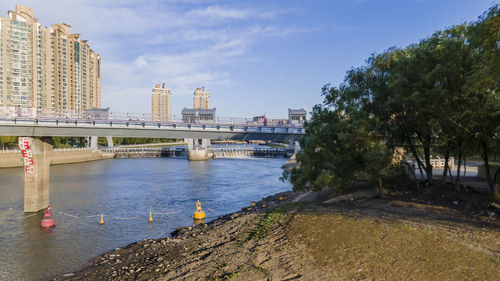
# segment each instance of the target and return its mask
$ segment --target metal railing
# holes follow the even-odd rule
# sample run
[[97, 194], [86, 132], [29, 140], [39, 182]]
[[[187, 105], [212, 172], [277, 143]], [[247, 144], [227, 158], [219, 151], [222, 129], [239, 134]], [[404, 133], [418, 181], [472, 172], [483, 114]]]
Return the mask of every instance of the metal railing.
[[163, 120], [156, 120], [151, 114], [128, 112], [104, 112], [101, 114], [90, 115], [83, 112], [69, 111], [46, 111], [27, 108], [4, 107], [0, 107], [0, 120], [36, 120], [40, 121], [57, 120], [61, 122], [81, 122], [85, 121], [108, 122], [116, 122], [145, 123], [176, 124], [180, 123], [193, 124], [218, 124], [241, 125], [278, 127], [302, 127], [302, 123], [296, 124], [291, 124], [284, 119], [267, 119], [266, 124], [262, 121], [255, 121], [251, 118], [238, 117], [214, 116], [214, 119], [208, 120], [196, 115], [196, 122], [189, 122], [181, 115], [171, 115]]
[[304, 133], [303, 127], [292, 125], [257, 125], [250, 123], [229, 123], [221, 122], [191, 123], [167, 121], [165, 122], [141, 121], [129, 120], [105, 119], [62, 118], [52, 117], [36, 117], [38, 118], [24, 117], [19, 118], [0, 118], [0, 124], [13, 125], [11, 124], [22, 125], [32, 125], [37, 126], [41, 125], [52, 126], [77, 127], [107, 127], [132, 128], [136, 129], [140, 128], [177, 129], [184, 129], [206, 131], [204, 130], [221, 131], [236, 131], [248, 133], [273, 133], [300, 134]]

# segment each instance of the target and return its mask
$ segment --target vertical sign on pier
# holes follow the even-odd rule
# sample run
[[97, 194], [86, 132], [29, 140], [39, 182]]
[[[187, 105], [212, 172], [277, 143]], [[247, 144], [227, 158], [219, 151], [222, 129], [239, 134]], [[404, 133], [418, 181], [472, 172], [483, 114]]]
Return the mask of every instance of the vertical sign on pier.
[[31, 150], [32, 144], [31, 139], [28, 137], [20, 137], [18, 142], [23, 156], [24, 164], [25, 180], [32, 182], [34, 181], [34, 162], [32, 148]]
[[18, 143], [22, 153], [24, 166], [24, 212], [34, 212], [46, 208], [49, 203], [49, 177], [50, 155], [52, 150], [52, 146], [39, 140], [28, 137], [20, 137]]

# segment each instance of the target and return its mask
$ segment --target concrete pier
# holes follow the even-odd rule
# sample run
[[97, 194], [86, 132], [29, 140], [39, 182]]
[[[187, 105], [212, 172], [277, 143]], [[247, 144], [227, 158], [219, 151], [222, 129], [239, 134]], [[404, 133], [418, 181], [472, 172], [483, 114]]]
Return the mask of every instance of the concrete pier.
[[188, 151], [188, 160], [193, 161], [204, 161], [209, 159], [208, 150], [207, 148], [197, 148]]
[[187, 142], [188, 148], [188, 160], [193, 161], [203, 161], [208, 160], [208, 159], [213, 157], [213, 153], [211, 153], [210, 148], [210, 139], [185, 139], [185, 142]]
[[22, 152], [24, 163], [24, 212], [36, 212], [47, 207], [49, 204], [49, 167], [51, 158], [52, 146], [39, 140], [27, 137], [19, 137], [19, 146]]
[[[97, 150], [98, 148], [98, 137], [96, 136], [87, 136], [89, 137], [85, 137], [86, 141], [86, 147], [90, 148], [94, 150]], [[111, 138], [111, 143], [112, 143], [112, 139]], [[112, 145], [114, 144], [110, 144]]]
[[107, 138], [106, 136], [108, 148], [110, 148], [114, 147], [113, 138], [109, 136]]

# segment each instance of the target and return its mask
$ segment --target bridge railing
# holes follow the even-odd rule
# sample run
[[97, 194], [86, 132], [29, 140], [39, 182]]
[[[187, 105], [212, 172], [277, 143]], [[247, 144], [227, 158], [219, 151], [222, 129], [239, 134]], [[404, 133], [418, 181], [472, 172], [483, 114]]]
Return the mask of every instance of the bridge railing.
[[40, 118], [34, 118], [23, 117], [19, 118], [0, 118], [0, 124], [4, 124], [33, 125], [38, 126], [38, 125], [82, 127], [122, 127], [141, 128], [186, 129], [209, 130], [215, 130], [236, 131], [248, 133], [254, 132], [259, 133], [274, 133], [299, 134], [303, 133], [304, 127], [292, 125], [264, 125], [227, 123], [218, 123], [214, 122], [198, 123], [175, 122], [167, 121], [162, 122], [144, 121], [128, 120], [106, 119], [60, 118], [50, 118], [46, 117]]
[[67, 151], [76, 151], [89, 150], [93, 150], [89, 147], [78, 147], [74, 148], [54, 148], [53, 151], [62, 151], [60, 152]]
[[[55, 148], [51, 151], [59, 152], [70, 151], [79, 151], [88, 150], [92, 150], [91, 148], [83, 147], [79, 147], [75, 148]], [[10, 149], [8, 150], [0, 150], [0, 154], [5, 153], [3, 154], [12, 153], [21, 153], [21, 150], [15, 149]]]
[[158, 124], [165, 125], [183, 124], [204, 125], [209, 126], [213, 125], [236, 126], [249, 126], [260, 127], [264, 126], [273, 127], [280, 127], [301, 128], [303, 124], [289, 124], [286, 121], [278, 119], [268, 119], [265, 125], [262, 121], [254, 121], [253, 118], [215, 116], [214, 119], [208, 120], [202, 118], [198, 116], [195, 122], [186, 122], [182, 115], [171, 115], [162, 120], [155, 120], [151, 114], [124, 112], [106, 112], [99, 114], [90, 115], [85, 113], [79, 113], [72, 111], [39, 111], [15, 109], [10, 108], [6, 111], [5, 107], [0, 107], [0, 121], [11, 121], [15, 122], [19, 121], [50, 122], [75, 123], [74, 124], [91, 122], [93, 124], [125, 123], [139, 125], [154, 125]]
[[17, 153], [21, 154], [21, 150], [15, 149], [13, 150], [0, 150], [0, 154], [6, 154]]

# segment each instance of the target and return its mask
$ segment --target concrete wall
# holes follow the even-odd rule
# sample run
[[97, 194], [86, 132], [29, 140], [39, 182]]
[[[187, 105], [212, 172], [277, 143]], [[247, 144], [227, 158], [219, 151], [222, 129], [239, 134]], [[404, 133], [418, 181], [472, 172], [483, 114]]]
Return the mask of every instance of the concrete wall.
[[86, 149], [82, 149], [74, 150], [69, 149], [67, 150], [53, 150], [51, 157], [50, 156], [51, 161], [51, 165], [67, 164], [99, 160], [102, 159], [101, 151], [97, 150]]
[[[51, 165], [67, 164], [76, 163], [106, 159], [114, 158], [114, 154], [103, 154], [100, 150], [82, 149], [57, 149], [52, 151], [50, 158]], [[23, 159], [20, 151], [6, 152], [0, 151], [0, 168], [23, 167]]]
[[22, 167], [24, 166], [23, 158], [21, 153], [22, 152], [18, 150], [14, 152], [8, 151], [0, 151], [0, 168]]

